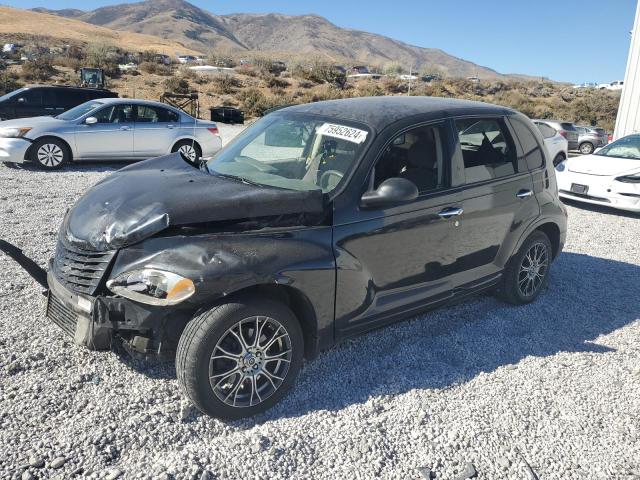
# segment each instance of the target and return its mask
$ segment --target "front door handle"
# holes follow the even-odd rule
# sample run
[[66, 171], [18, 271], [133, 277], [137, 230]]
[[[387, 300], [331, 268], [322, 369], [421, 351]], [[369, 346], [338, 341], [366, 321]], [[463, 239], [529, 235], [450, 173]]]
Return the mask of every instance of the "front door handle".
[[167, 125], [168, 130], [169, 129], [172, 129], [176, 127], [174, 126], [176, 125], [171, 124]]
[[524, 199], [533, 195], [533, 193], [532, 191], [527, 189], [524, 189], [519, 191], [516, 194], [516, 196], [521, 199]]
[[437, 214], [442, 218], [447, 219], [452, 217], [461, 215], [463, 213], [463, 209], [462, 208], [454, 207], [448, 207], [450, 208], [446, 208]]
[[131, 129], [130, 128], [129, 126], [121, 126], [120, 129], [121, 130], [127, 131]]

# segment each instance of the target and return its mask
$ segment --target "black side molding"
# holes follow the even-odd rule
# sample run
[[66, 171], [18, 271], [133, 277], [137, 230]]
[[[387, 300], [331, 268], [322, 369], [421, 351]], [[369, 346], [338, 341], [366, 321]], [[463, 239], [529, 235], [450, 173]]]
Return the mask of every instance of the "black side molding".
[[7, 241], [0, 239], [0, 250], [10, 257], [15, 261], [37, 282], [44, 288], [48, 290], [47, 277], [47, 272], [34, 261], [23, 254], [22, 250]]

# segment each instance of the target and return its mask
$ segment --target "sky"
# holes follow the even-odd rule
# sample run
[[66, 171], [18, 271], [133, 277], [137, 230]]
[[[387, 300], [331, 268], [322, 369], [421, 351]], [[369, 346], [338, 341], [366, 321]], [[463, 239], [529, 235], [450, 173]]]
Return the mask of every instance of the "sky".
[[[220, 0], [216, 1], [190, 0], [194, 4], [215, 14], [240, 13], [280, 13], [293, 15], [313, 13], [323, 16], [338, 26], [377, 33], [418, 46], [441, 49], [450, 54], [496, 70], [502, 73], [516, 73], [548, 77], [554, 80], [578, 83], [587, 82], [603, 83], [624, 78], [630, 39], [638, 0], [421, 0], [368, 0], [364, 1], [326, 0], [319, 2], [306, 2], [298, 0]], [[68, 8], [92, 9], [125, 2], [119, 0], [0, 0], [4, 4], [21, 8], [44, 7], [53, 9]]]

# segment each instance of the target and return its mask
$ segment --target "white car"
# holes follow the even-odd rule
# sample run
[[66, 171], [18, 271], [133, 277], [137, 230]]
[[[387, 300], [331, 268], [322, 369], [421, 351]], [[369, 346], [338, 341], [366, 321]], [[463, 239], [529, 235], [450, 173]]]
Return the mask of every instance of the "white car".
[[560, 163], [556, 168], [556, 174], [560, 197], [577, 201], [606, 206], [633, 212], [640, 212], [640, 134], [634, 134], [622, 138], [598, 150], [594, 154], [575, 157]]
[[554, 166], [556, 166], [568, 158], [568, 140], [555, 129], [545, 123], [534, 121], [535, 124], [538, 128], [542, 135], [549, 154], [549, 158], [552, 158]]

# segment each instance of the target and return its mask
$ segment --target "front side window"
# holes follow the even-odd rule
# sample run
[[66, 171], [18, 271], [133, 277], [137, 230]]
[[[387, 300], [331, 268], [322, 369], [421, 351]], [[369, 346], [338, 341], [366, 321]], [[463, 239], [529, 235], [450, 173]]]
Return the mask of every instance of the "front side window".
[[414, 183], [420, 193], [435, 191], [443, 186], [444, 158], [442, 138], [442, 129], [438, 126], [422, 126], [410, 130], [395, 137], [375, 166], [374, 188], [376, 188], [385, 180], [396, 177], [404, 178]]
[[206, 164], [208, 171], [215, 175], [230, 176], [249, 182], [295, 190], [311, 190], [320, 189], [326, 193], [335, 189], [354, 166], [370, 141], [371, 134], [366, 127], [348, 124], [338, 119], [323, 118], [283, 112], [268, 115], [247, 129]]
[[129, 123], [133, 122], [133, 105], [118, 104], [116, 105], [112, 105], [102, 109], [94, 115], [100, 124], [115, 123]]
[[517, 172], [517, 159], [514, 144], [503, 121], [499, 119], [460, 119], [455, 122], [462, 151], [465, 169], [466, 183], [471, 183], [509, 176]]
[[22, 94], [17, 97], [17, 101], [23, 104], [32, 106], [37, 105], [42, 105], [42, 89], [26, 89]]
[[631, 136], [624, 137], [604, 147], [597, 152], [596, 155], [629, 159], [640, 159], [640, 135], [629, 135]]

